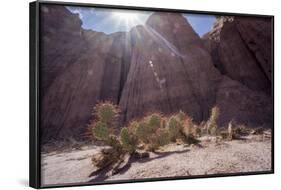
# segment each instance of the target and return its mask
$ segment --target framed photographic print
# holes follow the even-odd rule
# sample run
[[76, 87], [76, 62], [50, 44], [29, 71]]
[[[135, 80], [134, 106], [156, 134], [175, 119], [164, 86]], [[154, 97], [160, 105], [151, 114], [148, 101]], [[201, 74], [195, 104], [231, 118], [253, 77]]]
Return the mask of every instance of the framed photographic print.
[[274, 108], [273, 64], [274, 40], [274, 17], [270, 15], [260, 15], [135, 7], [44, 1], [30, 2], [30, 186], [38, 188], [167, 180], [274, 173]]

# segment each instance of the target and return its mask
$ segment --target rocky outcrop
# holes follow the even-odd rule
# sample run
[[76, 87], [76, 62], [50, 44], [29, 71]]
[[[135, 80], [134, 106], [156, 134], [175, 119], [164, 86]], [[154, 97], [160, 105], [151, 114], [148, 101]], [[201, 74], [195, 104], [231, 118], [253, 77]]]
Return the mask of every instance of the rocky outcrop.
[[225, 126], [228, 122], [232, 120], [237, 122], [237, 123], [253, 127], [261, 126], [264, 127], [273, 127], [273, 119], [272, 121], [273, 116], [272, 101], [271, 97], [264, 93], [259, 91], [255, 91], [250, 89], [246, 86], [237, 81], [233, 80], [226, 76], [223, 76], [221, 82], [218, 87], [218, 90], [216, 96], [216, 104], [220, 109], [221, 114], [218, 122], [219, 126]]
[[222, 74], [225, 74], [234, 80], [236, 80], [253, 90], [261, 91], [271, 94], [271, 77], [272, 49], [271, 51], [272, 43], [271, 35], [272, 29], [271, 18], [236, 17], [219, 17], [217, 20], [212, 30], [204, 36], [205, 44], [213, 58], [214, 65], [220, 70]]
[[41, 6], [41, 16], [40, 20], [41, 24], [40, 30], [41, 34], [41, 45], [40, 58], [42, 63], [41, 66], [42, 73], [41, 78], [41, 87], [40, 89], [43, 96], [52, 83], [56, 78], [60, 74], [70, 65], [75, 62], [80, 56], [87, 48], [84, 44], [86, 43], [81, 37], [82, 30], [81, 27], [82, 23], [77, 15], [70, 14], [68, 10], [62, 6], [52, 5], [46, 6]]
[[158, 111], [169, 114], [182, 110], [188, 113], [197, 121], [201, 121], [205, 119], [209, 116], [209, 110], [214, 103], [217, 83], [220, 81], [220, 74], [213, 66], [210, 55], [205, 49], [201, 40], [184, 18], [180, 14], [172, 13], [155, 13], [147, 20], [146, 25], [133, 28], [131, 34], [134, 41], [132, 45], [132, 53], [131, 66], [125, 86], [123, 90], [120, 106], [124, 112], [124, 122], [143, 116], [146, 112]]
[[[130, 32], [119, 32], [108, 35], [101, 32], [82, 29], [78, 15], [73, 14], [61, 6], [50, 5], [42, 7], [41, 79], [41, 128], [42, 142], [47, 142], [53, 139], [78, 138], [84, 138], [87, 131], [87, 125], [92, 117], [91, 113], [96, 103], [100, 101], [111, 101], [121, 107], [121, 117], [120, 124], [124, 125], [129, 121], [154, 111], [170, 114], [182, 110], [192, 116], [197, 123], [209, 118], [209, 111], [212, 106], [217, 105], [222, 109], [219, 123], [221, 127], [233, 119], [239, 122], [255, 126], [264, 124], [268, 126], [272, 125], [272, 109], [271, 98], [268, 92], [270, 88], [271, 78], [264, 70], [270, 62], [271, 57], [267, 51], [259, 47], [271, 33], [250, 35], [247, 26], [252, 26], [251, 30], [256, 31], [252, 21], [237, 22], [218, 22], [217, 26], [202, 40], [194, 31], [184, 17], [176, 13], [155, 13], [150, 16], [145, 25], [133, 27]], [[256, 45], [251, 45], [254, 40]], [[259, 36], [256, 40], [255, 36]]]
[[255, 18], [249, 17], [239, 17], [236, 21], [237, 28], [240, 34], [246, 45], [255, 58], [262, 71], [266, 76], [269, 81], [272, 81], [272, 62], [273, 48], [272, 50], [273, 44], [273, 38], [272, 34], [273, 30], [273, 26], [271, 18], [267, 18], [259, 17]]
[[224, 75], [223, 79], [218, 88], [216, 103], [219, 106], [223, 113], [220, 119], [220, 124], [223, 124], [232, 119], [237, 120], [242, 123], [255, 126], [265, 124], [265, 126], [273, 126], [272, 116], [273, 112], [272, 108], [271, 85], [272, 75], [271, 71], [272, 65], [272, 38], [271, 34], [272, 30], [272, 23], [270, 18], [236, 17], [218, 17], [214, 25], [212, 30], [203, 37], [204, 44], [212, 56], [214, 66]]
[[[42, 52], [46, 51], [42, 56], [42, 73], [43, 81], [42, 104], [41, 109], [44, 117], [41, 120], [41, 131], [43, 143], [52, 139], [58, 139], [74, 137], [75, 138], [83, 138], [89, 122], [94, 105], [99, 101], [107, 100], [112, 102], [118, 104], [123, 86], [125, 82], [129, 66], [130, 49], [128, 37], [126, 33], [117, 33], [110, 35], [95, 31], [81, 29], [81, 22], [75, 23], [79, 17], [72, 14], [66, 9], [60, 6], [49, 7], [45, 10], [46, 14], [42, 16], [42, 25], [48, 30], [54, 31], [53, 33], [43, 32], [43, 39], [53, 39], [47, 43], [43, 40], [42, 47]], [[61, 26], [54, 25], [51, 18], [62, 24]], [[78, 35], [72, 36], [73, 31], [80, 31]], [[64, 13], [63, 17], [57, 17]]]

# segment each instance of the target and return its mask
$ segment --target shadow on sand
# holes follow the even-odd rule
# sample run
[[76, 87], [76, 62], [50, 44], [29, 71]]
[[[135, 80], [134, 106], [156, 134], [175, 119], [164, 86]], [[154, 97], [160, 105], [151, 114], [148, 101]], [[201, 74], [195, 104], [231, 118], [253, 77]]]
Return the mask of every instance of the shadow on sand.
[[191, 150], [188, 149], [180, 151], [160, 152], [153, 152], [158, 156], [151, 158], [137, 158], [134, 156], [130, 156], [128, 160], [115, 165], [111, 165], [102, 169], [92, 172], [89, 176], [89, 178], [93, 178], [87, 182], [98, 182], [103, 181], [110, 177], [109, 172], [112, 172], [112, 175], [119, 174], [123, 174], [129, 170], [131, 167], [133, 162], [134, 163], [144, 163], [157, 159], [166, 157], [173, 154], [182, 154], [187, 152]]

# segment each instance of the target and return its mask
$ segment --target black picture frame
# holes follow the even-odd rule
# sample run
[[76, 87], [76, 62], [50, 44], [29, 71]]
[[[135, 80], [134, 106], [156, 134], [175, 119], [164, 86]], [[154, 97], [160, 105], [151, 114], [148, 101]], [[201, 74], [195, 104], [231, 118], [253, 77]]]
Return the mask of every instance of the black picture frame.
[[[30, 60], [29, 71], [30, 87], [29, 91], [30, 95], [30, 112], [29, 143], [29, 183], [32, 188], [45, 188], [64, 187], [83, 186], [92, 185], [111, 184], [124, 183], [147, 182], [169, 180], [176, 180], [202, 178], [222, 177], [237, 176], [254, 175], [265, 174], [274, 174], [274, 16], [272, 15], [249, 14], [243, 13], [233, 13], [223, 12], [203, 11], [187, 10], [177, 9], [157, 8], [147, 7], [141, 7], [114, 5], [95, 4], [87, 3], [67, 2], [45, 1], [34, 1], [29, 4], [29, 22], [30, 38], [29, 44]], [[40, 117], [40, 100], [39, 102], [40, 94], [39, 88], [40, 82], [40, 73], [39, 69], [40, 59], [40, 11], [39, 12], [40, 6], [47, 4], [69, 6], [91, 7], [102, 8], [118, 9], [131, 10], [150, 11], [159, 12], [157, 11], [166, 12], [188, 13], [197, 14], [208, 14], [220, 16], [220, 15], [237, 16], [263, 17], [272, 19], [272, 91], [273, 119], [272, 137], [271, 140], [272, 147], [271, 162], [272, 167], [270, 171], [234, 173], [226, 174], [218, 174], [204, 175], [190, 176], [168, 177], [142, 179], [120, 180], [92, 183], [82, 183], [49, 185], [43, 186], [41, 183], [41, 167], [40, 144], [40, 129], [39, 125]]]

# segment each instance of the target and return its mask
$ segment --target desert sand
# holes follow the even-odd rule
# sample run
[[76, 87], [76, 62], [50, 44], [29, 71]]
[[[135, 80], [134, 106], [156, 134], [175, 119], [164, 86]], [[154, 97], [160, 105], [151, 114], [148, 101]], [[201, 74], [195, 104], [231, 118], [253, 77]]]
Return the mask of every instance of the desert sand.
[[46, 185], [91, 182], [99, 182], [109, 180], [121, 180], [166, 177], [183, 176], [217, 174], [243, 172], [266, 171], [271, 170], [271, 139], [260, 136], [250, 136], [242, 140], [224, 141], [217, 142], [213, 137], [207, 137], [201, 138], [201, 143], [198, 145], [193, 145], [189, 146], [180, 144], [171, 144], [164, 147], [155, 153], [150, 153], [150, 157], [136, 160], [130, 159], [125, 160], [122, 164], [121, 170], [115, 175], [110, 168], [105, 169], [98, 172], [91, 162], [91, 156], [99, 152], [104, 147], [98, 146], [84, 146], [79, 150], [52, 152], [42, 154], [42, 183]]

